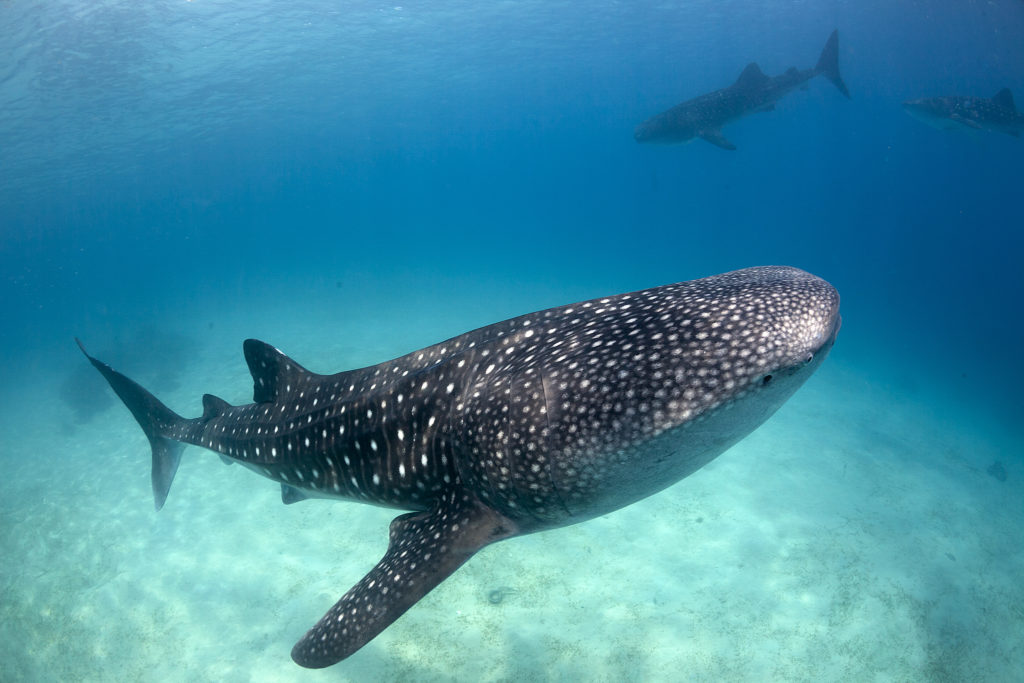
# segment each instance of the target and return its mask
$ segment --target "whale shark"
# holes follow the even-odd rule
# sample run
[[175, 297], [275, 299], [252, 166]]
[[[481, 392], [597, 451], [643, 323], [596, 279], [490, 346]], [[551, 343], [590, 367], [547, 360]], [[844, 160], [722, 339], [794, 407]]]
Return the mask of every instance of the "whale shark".
[[1020, 115], [1016, 107], [1010, 89], [1004, 88], [990, 98], [965, 96], [947, 96], [917, 99], [905, 101], [902, 106], [908, 114], [936, 128], [965, 130], [969, 132], [982, 131], [999, 132], [1019, 138], [1024, 127], [1024, 116]]
[[242, 346], [254, 382], [253, 403], [235, 406], [208, 393], [202, 397], [203, 413], [197, 418], [180, 417], [141, 386], [78, 346], [135, 417], [151, 444], [154, 506], [164, 507], [185, 444], [203, 447], [280, 484], [285, 504], [313, 498], [350, 500], [403, 510], [390, 524], [388, 549], [382, 559], [299, 640], [290, 654], [298, 665], [319, 669], [339, 662], [365, 645], [481, 549], [496, 541], [582, 522], [645, 498], [692, 474], [764, 422], [819, 366], [832, 347], [840, 325], [838, 292], [827, 281], [793, 267], [763, 266], [538, 311], [481, 328], [377, 365], [326, 375], [313, 373], [265, 342], [249, 339]]
[[838, 31], [834, 30], [827, 40], [815, 68], [803, 70], [792, 68], [775, 77], [766, 76], [755, 62], [748, 64], [733, 85], [697, 97], [677, 105], [643, 122], [635, 128], [634, 137], [637, 142], [670, 144], [687, 143], [699, 137], [725, 150], [736, 150], [735, 146], [722, 135], [721, 128], [725, 125], [752, 113], [772, 111], [777, 101], [796, 88], [805, 86], [806, 82], [819, 75], [825, 76], [848, 99], [850, 94], [839, 72], [838, 55]]

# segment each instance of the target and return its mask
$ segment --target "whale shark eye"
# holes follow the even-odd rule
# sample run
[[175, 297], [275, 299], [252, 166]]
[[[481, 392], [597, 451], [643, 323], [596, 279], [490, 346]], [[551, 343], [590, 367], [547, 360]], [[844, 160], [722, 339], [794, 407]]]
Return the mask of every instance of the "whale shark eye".
[[762, 379], [762, 385], [768, 385], [771, 381], [773, 377], [771, 374], [767, 374], [769, 375], [765, 375]]

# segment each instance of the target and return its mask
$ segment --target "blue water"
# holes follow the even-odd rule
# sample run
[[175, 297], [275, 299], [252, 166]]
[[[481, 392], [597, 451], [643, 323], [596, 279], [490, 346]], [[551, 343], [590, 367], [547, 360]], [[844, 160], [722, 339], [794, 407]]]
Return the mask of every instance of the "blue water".
[[[126, 536], [151, 533], [144, 442], [136, 459], [102, 460], [131, 428], [113, 401], [83, 375], [74, 335], [152, 380], [191, 414], [205, 390], [243, 402], [249, 393], [239, 345], [246, 335], [264, 338], [324, 373], [377, 362], [489, 322], [553, 305], [764, 264], [796, 265], [830, 280], [841, 292], [844, 326], [815, 401], [841, 404], [845, 395], [881, 397], [880, 413], [910, 405], [899, 428], [977, 456], [970, 470], [1001, 495], [1024, 480], [1019, 389], [1023, 382], [1024, 141], [1006, 135], [935, 130], [903, 113], [902, 100], [949, 94], [988, 96], [1007, 86], [1024, 103], [1024, 2], [908, 2], [440, 2], [406, 5], [365, 2], [9, 2], [0, 7], [0, 343], [5, 359], [0, 401], [5, 417], [3, 543], [14, 553], [32, 525], [13, 522], [67, 487], [61, 469], [75, 466], [76, 490], [101, 485], [113, 467], [132, 486], [123, 499], [144, 510]], [[723, 132], [739, 149], [730, 153], [699, 140], [684, 146], [638, 146], [633, 126], [676, 103], [730, 84], [750, 60], [770, 75], [813, 66], [828, 35], [837, 26], [848, 101], [823, 78], [785, 97], [774, 110], [727, 125]], [[852, 670], [908, 678], [955, 679], [964, 671], [928, 658], [872, 668]], [[54, 654], [5, 637], [0, 653], [21, 675], [50, 671]], [[33, 575], [5, 581], [6, 621], [34, 619]], [[914, 442], [884, 466], [928, 468], [941, 454]], [[1021, 548], [1024, 509], [1014, 493], [998, 535]], [[549, 673], [587, 675], [586, 639]], [[91, 659], [84, 645], [67, 676], [127, 671]], [[711, 680], [759, 678], [739, 661], [695, 675]], [[1019, 650], [1008, 643], [992, 655], [1000, 673], [1024, 670]], [[295, 626], [275, 630], [269, 607], [264, 631], [285, 642], [267, 648], [284, 661]], [[364, 675], [387, 676], [387, 651], [378, 651]], [[842, 450], [854, 463], [866, 454], [884, 436]], [[1018, 571], [1020, 553], [1000, 565], [998, 550], [990, 570]], [[1017, 608], [995, 630], [1007, 634], [1024, 619]], [[73, 534], [55, 511], [49, 539]], [[1009, 475], [1000, 483], [983, 471], [997, 458]], [[81, 563], [81, 557], [43, 551], [47, 562]], [[428, 674], [459, 679], [480, 671], [457, 668]], [[846, 411], [833, 410], [835, 430], [856, 421]], [[211, 387], [199, 367], [224, 370]], [[299, 629], [320, 615], [312, 612], [293, 615]], [[215, 676], [219, 669], [193, 664], [192, 675]], [[515, 677], [524, 671], [507, 667], [487, 675]], [[874, 489], [866, 487], [858, 505], [870, 508]], [[516, 661], [515, 643], [503, 646], [501, 656]], [[354, 507], [334, 504], [335, 521]], [[236, 534], [221, 520], [211, 533]], [[71, 637], [55, 623], [52, 638]], [[112, 514], [99, 500], [94, 515]]]

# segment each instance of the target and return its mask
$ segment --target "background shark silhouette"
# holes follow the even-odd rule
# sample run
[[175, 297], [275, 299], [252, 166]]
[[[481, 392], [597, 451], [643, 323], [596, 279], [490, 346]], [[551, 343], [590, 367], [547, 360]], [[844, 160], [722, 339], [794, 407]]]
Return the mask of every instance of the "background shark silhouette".
[[828, 39], [814, 68], [800, 71], [792, 67], [779, 76], [769, 77], [753, 61], [744, 69], [734, 84], [684, 102], [645, 121], [636, 127], [634, 137], [640, 143], [686, 143], [696, 138], [701, 138], [723, 149], [736, 150], [735, 146], [722, 135], [721, 128], [725, 125], [752, 113], [772, 111], [776, 101], [820, 74], [830, 80], [843, 95], [849, 98], [850, 94], [840, 75], [838, 61], [838, 31], [834, 30]]
[[903, 103], [904, 110], [912, 116], [936, 128], [961, 130], [969, 132], [985, 131], [1002, 133], [1019, 138], [1024, 127], [1024, 117], [1018, 113], [1011, 92], [1008, 88], [1004, 88], [990, 98], [963, 96], [945, 96], [910, 100]]

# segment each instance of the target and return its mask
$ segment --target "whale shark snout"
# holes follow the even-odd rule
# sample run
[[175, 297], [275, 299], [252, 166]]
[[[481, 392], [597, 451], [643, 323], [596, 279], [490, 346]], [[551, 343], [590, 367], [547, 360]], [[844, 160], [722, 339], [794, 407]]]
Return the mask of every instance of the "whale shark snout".
[[809, 354], [817, 356], [828, 352], [834, 343], [842, 322], [839, 310], [839, 296], [837, 290], [828, 282], [807, 273], [803, 274], [815, 281], [815, 287], [807, 288], [807, 307], [791, 315], [787, 322], [796, 330], [795, 334], [787, 333], [780, 336], [784, 339], [792, 339], [794, 357], [801, 358]]

